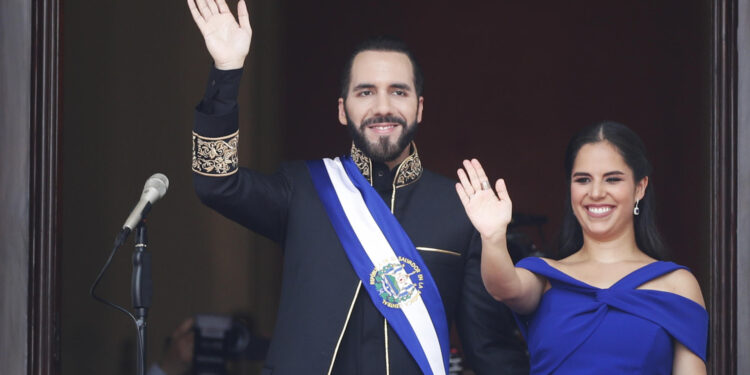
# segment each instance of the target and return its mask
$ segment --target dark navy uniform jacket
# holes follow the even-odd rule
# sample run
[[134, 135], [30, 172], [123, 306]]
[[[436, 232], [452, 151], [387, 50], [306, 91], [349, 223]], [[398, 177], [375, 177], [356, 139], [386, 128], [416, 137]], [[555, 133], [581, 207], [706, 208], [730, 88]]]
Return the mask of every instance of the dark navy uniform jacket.
[[[268, 175], [237, 166], [238, 128], [236, 98], [241, 72], [212, 70], [206, 95], [197, 108], [193, 140], [194, 186], [199, 197], [205, 204], [249, 229], [280, 243], [284, 252], [282, 287], [277, 321], [263, 374], [420, 374], [419, 368], [398, 337], [377, 310], [351, 266], [312, 183], [306, 164], [302, 161], [283, 163], [276, 173]], [[458, 199], [453, 181], [423, 169], [416, 147], [412, 145], [412, 154], [391, 172], [384, 164], [373, 163], [353, 146], [351, 155], [363, 174], [383, 198], [414, 243], [436, 283], [443, 301], [449, 324], [455, 322], [467, 360], [477, 374], [528, 374], [528, 363], [523, 346], [516, 335], [509, 311], [485, 291], [480, 274], [481, 242]]]

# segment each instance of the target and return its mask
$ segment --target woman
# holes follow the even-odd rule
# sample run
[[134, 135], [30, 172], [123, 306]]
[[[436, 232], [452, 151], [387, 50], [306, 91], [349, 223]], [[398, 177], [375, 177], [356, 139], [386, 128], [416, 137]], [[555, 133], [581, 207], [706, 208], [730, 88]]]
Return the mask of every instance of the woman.
[[648, 188], [651, 167], [645, 155], [645, 147], [636, 134], [622, 124], [604, 122], [583, 130], [572, 139], [567, 148], [565, 165], [570, 191], [561, 237], [560, 260], [541, 258], [525, 258], [514, 267], [506, 248], [506, 228], [511, 219], [512, 205], [503, 180], [497, 180], [494, 193], [480, 164], [476, 159], [463, 162], [464, 169], [458, 169], [457, 192], [471, 221], [482, 236], [482, 277], [489, 294], [510, 307], [516, 314], [529, 346], [532, 374], [705, 374], [708, 316], [699, 286], [694, 276], [684, 267], [660, 260], [663, 246], [654, 223], [652, 194]]

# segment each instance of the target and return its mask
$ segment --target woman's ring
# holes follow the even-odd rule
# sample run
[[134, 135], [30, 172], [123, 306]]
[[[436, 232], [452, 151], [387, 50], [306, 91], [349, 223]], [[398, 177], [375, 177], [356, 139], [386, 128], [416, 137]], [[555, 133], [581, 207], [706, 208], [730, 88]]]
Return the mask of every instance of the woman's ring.
[[484, 190], [489, 190], [491, 187], [489, 182], [485, 180], [481, 182], [481, 189]]

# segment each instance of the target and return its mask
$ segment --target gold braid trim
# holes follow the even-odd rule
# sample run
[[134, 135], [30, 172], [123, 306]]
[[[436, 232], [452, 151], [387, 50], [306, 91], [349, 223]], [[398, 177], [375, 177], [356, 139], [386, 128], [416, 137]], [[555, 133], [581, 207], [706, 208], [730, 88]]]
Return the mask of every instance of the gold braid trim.
[[367, 156], [359, 149], [353, 144], [352, 145], [350, 153], [352, 159], [359, 169], [362, 174], [370, 183], [372, 185], [373, 182], [372, 177], [372, 166], [371, 159]]
[[230, 175], [236, 172], [238, 168], [238, 160], [237, 151], [239, 131], [227, 136], [216, 138], [204, 137], [194, 132], [192, 133], [193, 147], [192, 170], [196, 173], [208, 176], [225, 176]]
[[[423, 169], [415, 143], [411, 142], [412, 152], [405, 160], [400, 163], [393, 182], [393, 187], [398, 188], [405, 186], [419, 179], [422, 175]], [[350, 155], [362, 174], [372, 185], [373, 181], [372, 176], [372, 161], [367, 155], [353, 144], [352, 145]]]
[[409, 184], [417, 180], [421, 176], [423, 169], [416, 146], [412, 141], [413, 152], [399, 165], [394, 182], [394, 187], [399, 188]]

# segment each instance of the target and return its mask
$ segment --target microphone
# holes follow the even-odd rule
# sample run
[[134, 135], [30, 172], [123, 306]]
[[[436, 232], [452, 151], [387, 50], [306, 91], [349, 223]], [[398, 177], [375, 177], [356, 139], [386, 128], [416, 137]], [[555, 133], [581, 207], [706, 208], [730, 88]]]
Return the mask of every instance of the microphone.
[[139, 201], [126, 220], [122, 228], [124, 233], [130, 233], [146, 215], [152, 206], [156, 201], [164, 196], [168, 188], [169, 182], [165, 174], [157, 173], [149, 177], [144, 186], [144, 188]]

